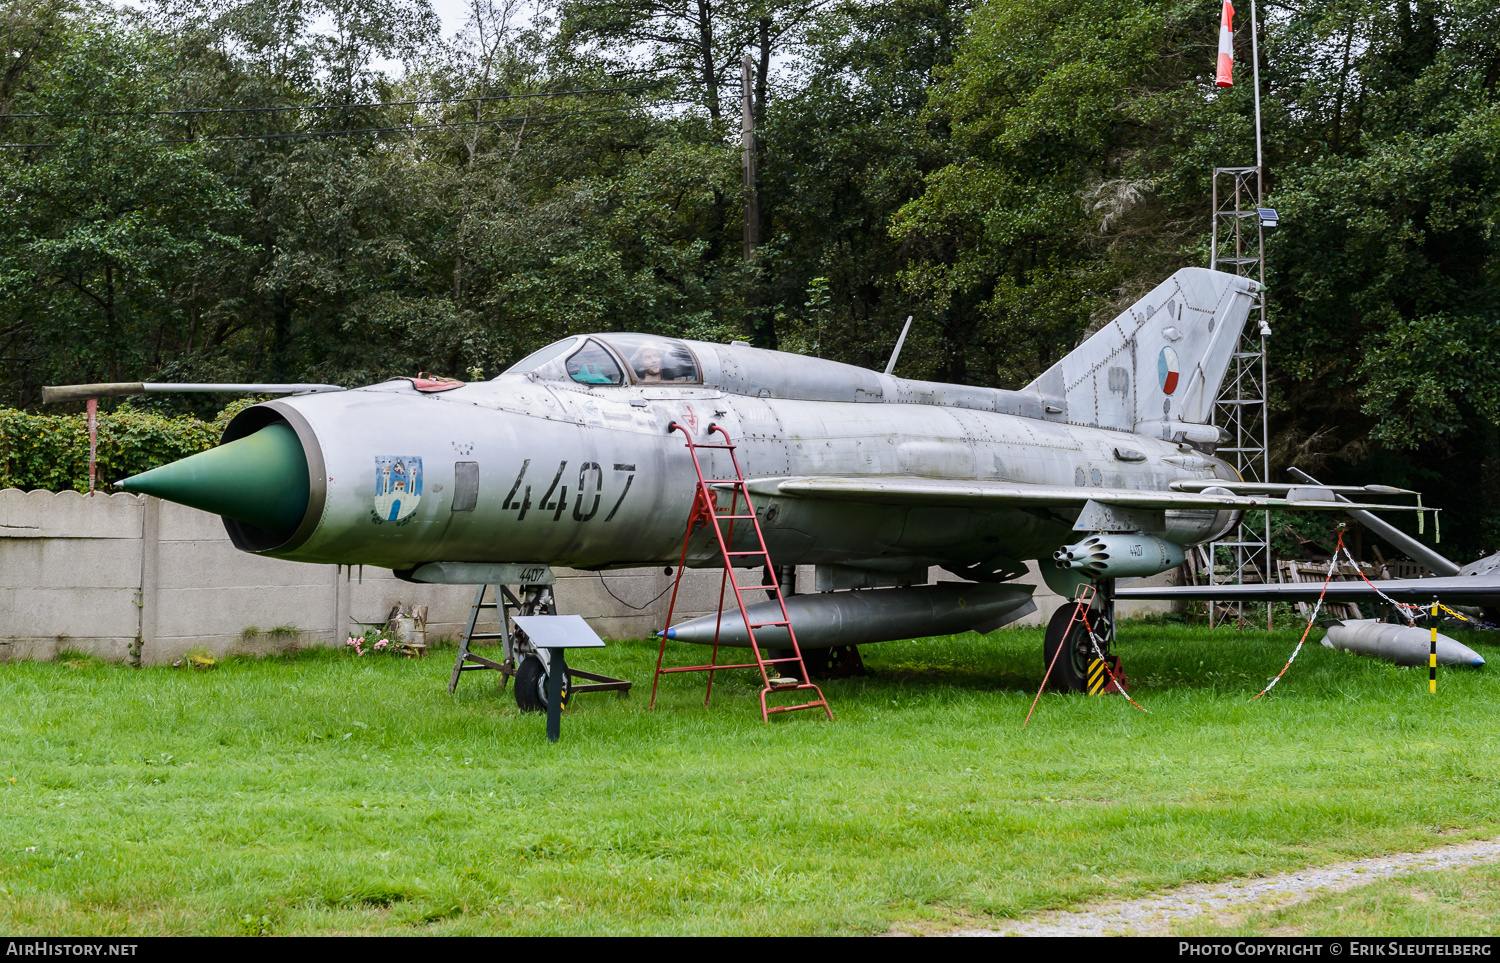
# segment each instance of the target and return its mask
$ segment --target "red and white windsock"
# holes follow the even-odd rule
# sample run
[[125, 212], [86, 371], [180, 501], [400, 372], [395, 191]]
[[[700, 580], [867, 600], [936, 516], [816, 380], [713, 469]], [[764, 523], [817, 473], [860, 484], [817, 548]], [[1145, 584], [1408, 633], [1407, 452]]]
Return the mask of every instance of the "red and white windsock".
[[1232, 73], [1233, 69], [1233, 28], [1232, 21], [1234, 10], [1230, 0], [1223, 0], [1217, 64], [1217, 74], [1216, 85], [1222, 88], [1233, 87]]

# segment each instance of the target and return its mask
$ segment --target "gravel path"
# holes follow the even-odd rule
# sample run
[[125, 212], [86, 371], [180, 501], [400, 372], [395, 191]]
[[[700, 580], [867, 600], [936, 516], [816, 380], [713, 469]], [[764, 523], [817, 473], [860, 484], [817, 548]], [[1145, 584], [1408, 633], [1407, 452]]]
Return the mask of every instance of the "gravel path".
[[1456, 868], [1500, 861], [1500, 839], [1453, 845], [1429, 851], [1365, 859], [1275, 876], [1216, 884], [1199, 884], [1132, 901], [1098, 904], [1077, 910], [1040, 913], [998, 929], [964, 930], [952, 934], [964, 936], [1046, 936], [1169, 935], [1174, 924], [1204, 916], [1231, 916], [1302, 901], [1322, 892], [1340, 892], [1403, 873], [1438, 868]]

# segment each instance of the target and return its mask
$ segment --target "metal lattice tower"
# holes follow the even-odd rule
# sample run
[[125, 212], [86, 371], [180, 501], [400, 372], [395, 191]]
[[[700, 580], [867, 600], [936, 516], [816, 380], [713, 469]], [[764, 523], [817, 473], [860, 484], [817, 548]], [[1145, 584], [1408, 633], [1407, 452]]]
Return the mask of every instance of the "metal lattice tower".
[[[1216, 453], [1232, 464], [1246, 481], [1269, 481], [1266, 341], [1269, 334], [1264, 291], [1257, 297], [1256, 326], [1247, 325], [1214, 406], [1213, 422], [1229, 436]], [[1259, 167], [1215, 168], [1213, 174], [1213, 228], [1210, 267], [1265, 282], [1264, 231], [1261, 216], [1261, 179]], [[1233, 584], [1275, 581], [1274, 565], [1270, 550], [1270, 521], [1268, 512], [1247, 513], [1227, 539], [1209, 544], [1209, 580]], [[1234, 617], [1243, 625], [1244, 603], [1222, 605], [1210, 612], [1210, 622]], [[1220, 548], [1228, 549], [1230, 568], [1222, 579], [1215, 577]], [[1270, 629], [1271, 608], [1267, 604], [1266, 617]]]

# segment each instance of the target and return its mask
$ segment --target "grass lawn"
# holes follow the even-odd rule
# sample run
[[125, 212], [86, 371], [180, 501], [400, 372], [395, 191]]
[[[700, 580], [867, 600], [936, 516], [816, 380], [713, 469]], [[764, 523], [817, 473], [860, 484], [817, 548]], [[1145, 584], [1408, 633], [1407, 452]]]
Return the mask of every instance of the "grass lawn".
[[[1040, 630], [1021, 629], [867, 647], [868, 678], [826, 682], [837, 722], [802, 712], [762, 725], [747, 674], [723, 680], [705, 710], [700, 676], [669, 676], [657, 711], [646, 711], [654, 646], [636, 641], [577, 656], [578, 666], [637, 680], [634, 696], [582, 695], [565, 718], [561, 744], [547, 744], [541, 717], [520, 714], [488, 673], [467, 674], [456, 698], [445, 693], [453, 650], [419, 661], [322, 651], [282, 659], [230, 660], [215, 670], [131, 669], [86, 660], [0, 665], [0, 930], [52, 934], [288, 933], [789, 934], [935, 930], [1194, 881], [1214, 881], [1500, 834], [1500, 703], [1494, 671], [1445, 670], [1436, 699], [1426, 695], [1426, 669], [1402, 669], [1310, 645], [1270, 697], [1248, 700], [1284, 662], [1298, 631], [1258, 634], [1126, 622], [1119, 647], [1144, 715], [1118, 697], [1044, 696], [1028, 732], [1020, 726], [1041, 677]], [[1407, 911], [1418, 877], [1389, 884], [1390, 900], [1349, 894], [1252, 923], [1269, 930], [1295, 915], [1308, 926], [1386, 933], [1495, 929], [1493, 870], [1440, 885], [1477, 888], [1491, 908], [1438, 916]], [[677, 647], [677, 665], [703, 654]], [[1500, 649], [1465, 639], [1492, 660]]]

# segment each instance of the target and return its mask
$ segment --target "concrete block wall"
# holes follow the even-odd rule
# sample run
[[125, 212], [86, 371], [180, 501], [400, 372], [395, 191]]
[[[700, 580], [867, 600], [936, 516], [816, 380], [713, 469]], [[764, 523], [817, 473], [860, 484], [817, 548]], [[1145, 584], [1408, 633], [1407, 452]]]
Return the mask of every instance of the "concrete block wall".
[[139, 637], [143, 510], [140, 497], [123, 495], [87, 497], [76, 493], [21, 492], [7, 489], [0, 493], [0, 658], [51, 658], [56, 652], [58, 638], [81, 639], [80, 650], [120, 661], [130, 657]]
[[[263, 654], [311, 645], [337, 645], [360, 626], [382, 624], [396, 603], [427, 605], [429, 638], [456, 637], [463, 632], [474, 596], [473, 586], [416, 585], [396, 579], [389, 570], [315, 565], [263, 558], [235, 550], [216, 516], [150, 497], [121, 493], [83, 494], [0, 490], [0, 660], [55, 657], [60, 650], [143, 664], [167, 664], [191, 652]], [[644, 638], [664, 625], [673, 581], [662, 566], [601, 573], [556, 569], [559, 612], [582, 614], [604, 638]], [[718, 569], [691, 571], [683, 579], [674, 622], [716, 611], [721, 575]], [[1021, 623], [1042, 624], [1063, 601], [1044, 587], [1034, 564], [1023, 582], [1036, 585], [1037, 612]], [[1137, 603], [1120, 609], [1125, 616], [1170, 610], [1170, 603]], [[800, 566], [797, 582], [807, 592], [815, 585], [812, 566]], [[957, 580], [935, 568], [933, 580]]]

